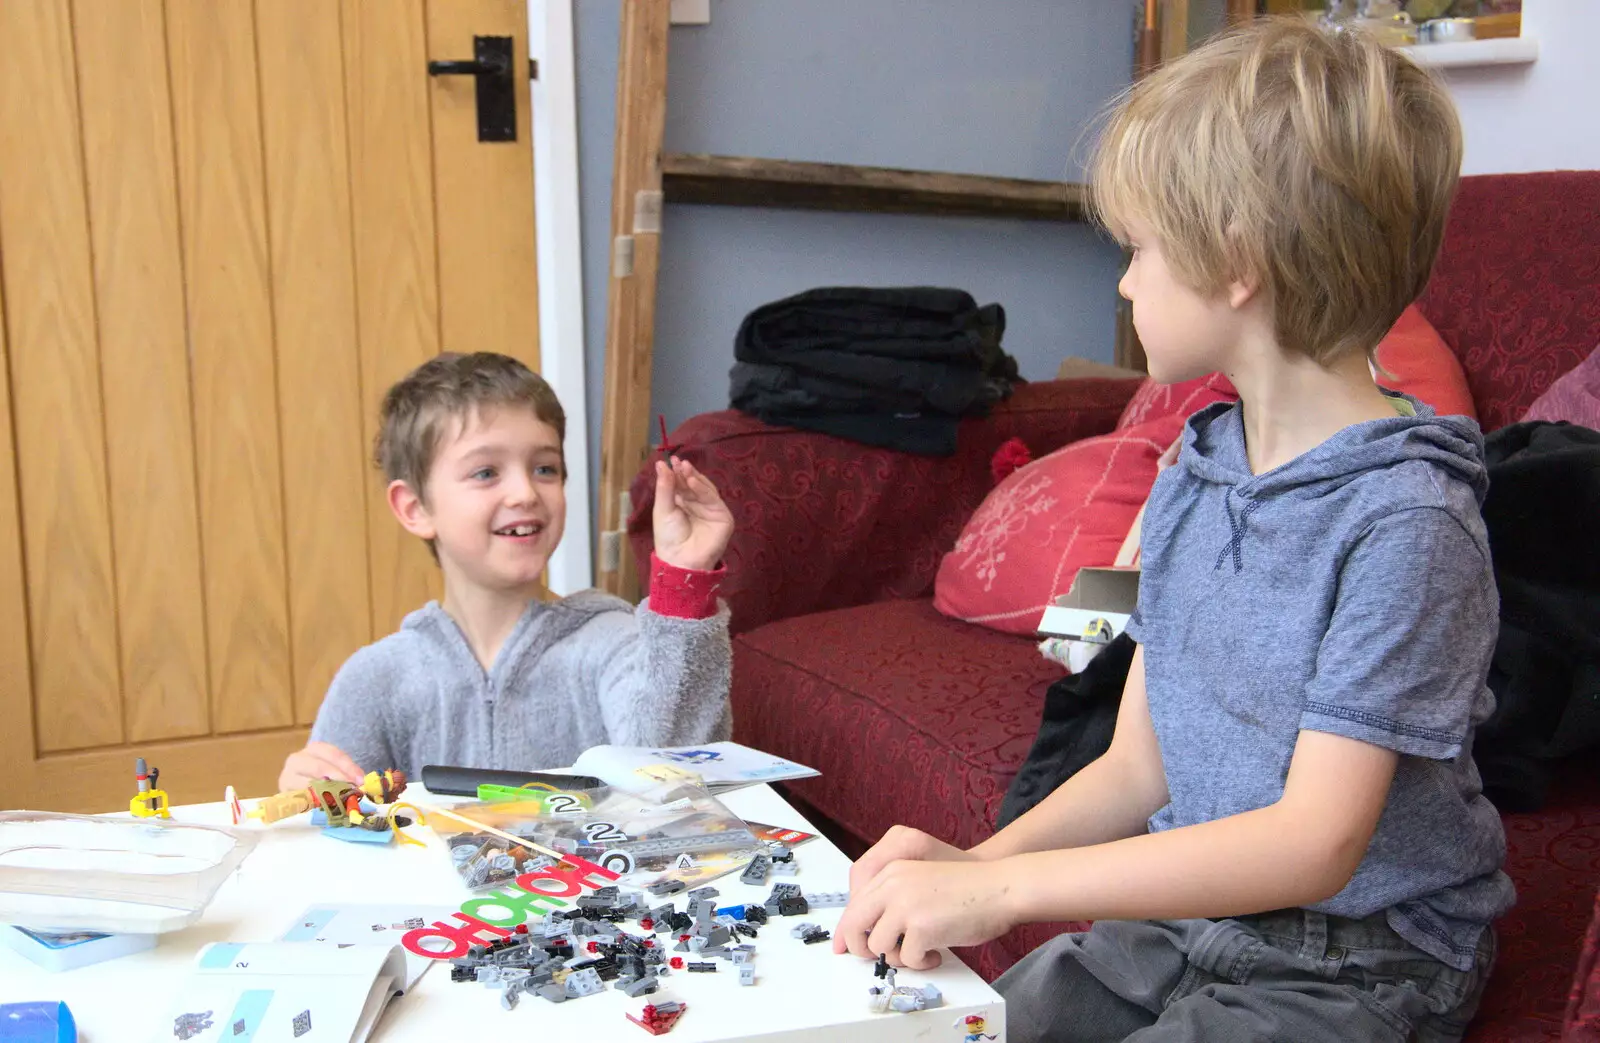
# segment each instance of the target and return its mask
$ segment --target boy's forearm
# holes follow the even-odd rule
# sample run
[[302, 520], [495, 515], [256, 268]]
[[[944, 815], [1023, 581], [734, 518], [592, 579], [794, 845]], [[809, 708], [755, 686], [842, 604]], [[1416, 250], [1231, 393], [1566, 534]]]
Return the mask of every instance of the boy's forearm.
[[1198, 825], [1071, 849], [1035, 851], [1005, 857], [994, 868], [1004, 878], [1017, 922], [1113, 919], [1219, 918], [1315, 904], [1334, 895], [1348, 883], [1355, 864], [1317, 824], [1276, 805]]
[[620, 745], [678, 745], [727, 739], [732, 728], [729, 701], [731, 674], [731, 648], [726, 607], [709, 619], [686, 619], [660, 616], [645, 605], [636, 610], [637, 628], [623, 643], [606, 650], [599, 697], [609, 742]]
[[998, 859], [1026, 853], [1101, 844], [1143, 834], [1149, 817], [1167, 802], [1164, 786], [1158, 791], [1114, 753], [1107, 753], [1084, 767], [1033, 808], [988, 839], [971, 848], [973, 854], [985, 859]]

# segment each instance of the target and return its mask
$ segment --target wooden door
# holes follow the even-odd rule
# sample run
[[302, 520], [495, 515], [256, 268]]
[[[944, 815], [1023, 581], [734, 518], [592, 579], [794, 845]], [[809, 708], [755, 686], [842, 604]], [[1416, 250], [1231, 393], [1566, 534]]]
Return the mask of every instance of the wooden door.
[[230, 782], [245, 796], [271, 792], [284, 754], [303, 743], [331, 677], [344, 659], [439, 591], [435, 566], [389, 517], [369, 455], [380, 396], [393, 379], [441, 349], [499, 350], [539, 364], [528, 78], [517, 74], [517, 141], [479, 143], [473, 79], [428, 75], [428, 60], [471, 58], [474, 34], [514, 37], [515, 70], [528, 70], [526, 0], [4, 0], [0, 23], [0, 316], [0, 806], [99, 811], [126, 805], [136, 755], [156, 764], [174, 801], [217, 800]]

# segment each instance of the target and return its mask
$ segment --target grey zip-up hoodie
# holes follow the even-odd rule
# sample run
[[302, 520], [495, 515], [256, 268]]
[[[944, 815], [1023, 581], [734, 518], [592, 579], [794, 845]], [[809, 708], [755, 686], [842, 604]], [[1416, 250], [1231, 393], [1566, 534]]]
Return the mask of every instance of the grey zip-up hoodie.
[[1150, 818], [1151, 831], [1182, 827], [1268, 806], [1280, 799], [1300, 730], [1327, 732], [1396, 750], [1401, 756], [1385, 808], [1355, 877], [1316, 910], [1358, 918], [1386, 911], [1389, 924], [1406, 940], [1458, 969], [1469, 968], [1483, 927], [1512, 904], [1513, 888], [1501, 869], [1506, 843], [1499, 815], [1485, 798], [1471, 752], [1474, 729], [1493, 709], [1485, 678], [1497, 633], [1498, 601], [1480, 504], [1487, 487], [1480, 431], [1465, 417], [1438, 417], [1417, 401], [1404, 398], [1406, 415], [1351, 425], [1306, 454], [1261, 475], [1250, 473], [1241, 405], [1215, 404], [1190, 417], [1178, 463], [1157, 479], [1145, 514], [1139, 606], [1128, 631], [1145, 647], [1148, 703], [1160, 746], [1171, 802]]
[[310, 739], [338, 745], [365, 771], [398, 767], [413, 778], [424, 763], [529, 770], [566, 766], [592, 745], [679, 745], [726, 739], [731, 735], [730, 681], [731, 659], [727, 606], [705, 620], [668, 617], [651, 611], [647, 601], [636, 609], [620, 599], [591, 589], [551, 603], [531, 602], [486, 673], [454, 620], [434, 601], [407, 616], [399, 631], [355, 653], [338, 672], [319, 711]]

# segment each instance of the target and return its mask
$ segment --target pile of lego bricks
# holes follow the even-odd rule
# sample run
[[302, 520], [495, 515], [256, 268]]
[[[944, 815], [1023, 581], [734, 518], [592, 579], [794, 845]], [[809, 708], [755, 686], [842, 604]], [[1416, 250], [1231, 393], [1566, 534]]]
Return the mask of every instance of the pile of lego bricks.
[[[806, 896], [797, 884], [776, 883], [764, 903], [716, 907], [717, 890], [708, 886], [686, 893], [687, 911], [678, 911], [671, 900], [652, 906], [645, 894], [624, 895], [617, 887], [604, 887], [578, 899], [575, 908], [552, 912], [541, 920], [518, 926], [513, 936], [473, 948], [467, 955], [452, 960], [451, 981], [483, 983], [500, 990], [502, 1007], [512, 1009], [525, 992], [557, 1003], [602, 992], [608, 982], [631, 998], [657, 992], [661, 978], [678, 969], [696, 973], [716, 972], [718, 958], [738, 969], [740, 985], [754, 985], [754, 946], [739, 939], [755, 939], [771, 917], [804, 915], [812, 909], [845, 906], [849, 894], [839, 891]], [[801, 923], [791, 933], [808, 945], [827, 939], [830, 933], [811, 923]], [[661, 1015], [662, 1005], [657, 1005], [656, 1029], [638, 1022], [652, 1032], [665, 1032], [683, 1011], [677, 1008]], [[633, 920], [644, 935], [622, 930], [622, 926]], [[689, 954], [697, 959], [669, 955], [667, 942], [675, 936], [671, 951]]]

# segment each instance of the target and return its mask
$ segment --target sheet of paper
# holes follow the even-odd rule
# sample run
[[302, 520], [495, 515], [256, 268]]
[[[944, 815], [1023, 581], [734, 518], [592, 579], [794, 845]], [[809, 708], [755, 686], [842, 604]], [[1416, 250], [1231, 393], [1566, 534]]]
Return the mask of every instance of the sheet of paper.
[[[318, 942], [333, 946], [370, 945], [397, 946], [406, 932], [449, 917], [457, 907], [383, 904], [330, 904], [313, 906], [304, 911], [282, 937], [285, 942]], [[406, 973], [401, 987], [408, 992], [435, 961], [406, 951]]]
[[613, 785], [625, 788], [638, 784], [634, 774], [638, 769], [661, 764], [666, 764], [699, 774], [711, 791], [723, 791], [745, 785], [816, 776], [820, 773], [810, 767], [730, 741], [689, 746], [667, 747], [632, 747], [601, 745], [586, 750], [572, 765], [573, 772], [594, 775]]
[[201, 949], [193, 974], [176, 988], [168, 1015], [151, 1038], [196, 1043], [364, 1043], [405, 973], [404, 952], [397, 946], [339, 946], [281, 942], [252, 944], [214, 943]]

